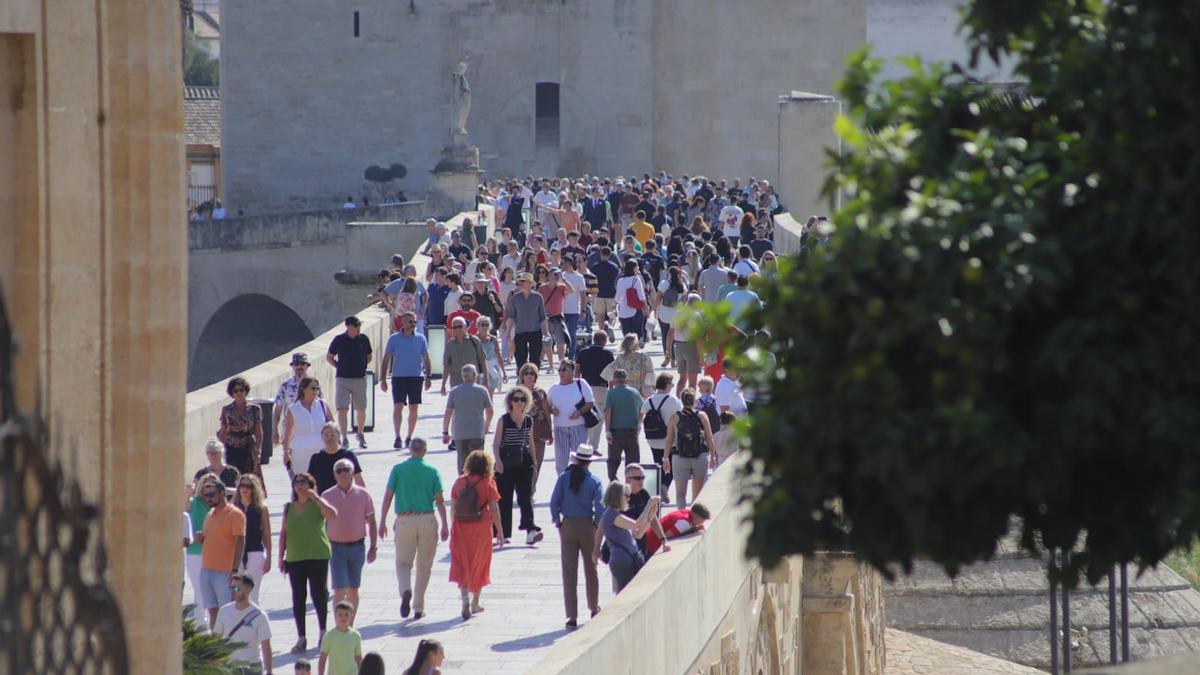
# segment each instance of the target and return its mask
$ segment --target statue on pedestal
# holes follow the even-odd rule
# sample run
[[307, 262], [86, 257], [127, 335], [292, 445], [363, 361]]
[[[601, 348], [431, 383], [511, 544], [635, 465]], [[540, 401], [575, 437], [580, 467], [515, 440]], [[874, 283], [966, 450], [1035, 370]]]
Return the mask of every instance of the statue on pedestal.
[[452, 134], [455, 141], [459, 141], [459, 137], [465, 138], [467, 134], [466, 124], [470, 111], [472, 94], [466, 74], [468, 68], [467, 57], [464, 56], [455, 69], [452, 75], [453, 86], [452, 113]]
[[466, 126], [471, 106], [472, 94], [466, 75], [468, 68], [468, 57], [464, 56], [452, 73], [453, 89], [451, 99], [451, 111], [450, 144], [443, 149], [441, 158], [434, 170], [435, 173], [460, 172], [477, 172], [479, 168], [478, 149], [468, 143]]

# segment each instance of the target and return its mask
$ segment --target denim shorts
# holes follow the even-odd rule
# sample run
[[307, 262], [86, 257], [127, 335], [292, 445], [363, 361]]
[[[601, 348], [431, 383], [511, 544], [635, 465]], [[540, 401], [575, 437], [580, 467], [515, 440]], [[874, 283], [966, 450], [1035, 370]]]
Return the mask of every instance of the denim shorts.
[[351, 588], [358, 589], [361, 585], [361, 575], [365, 560], [366, 547], [363, 540], [351, 543], [331, 542], [332, 554], [330, 561], [330, 571], [332, 579], [332, 587], [336, 589]]
[[201, 569], [198, 580], [200, 595], [205, 608], [219, 608], [233, 600], [229, 579], [231, 572]]

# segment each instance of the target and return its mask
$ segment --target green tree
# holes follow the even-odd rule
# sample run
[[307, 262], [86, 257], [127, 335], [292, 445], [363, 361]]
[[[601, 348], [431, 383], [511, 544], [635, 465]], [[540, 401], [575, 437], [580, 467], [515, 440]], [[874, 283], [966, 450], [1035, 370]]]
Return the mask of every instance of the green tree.
[[185, 48], [183, 68], [184, 84], [191, 86], [210, 86], [214, 87], [219, 85], [219, 60], [212, 55], [206, 47], [200, 45], [191, 31], [185, 31]]
[[[829, 158], [834, 170], [825, 190], [845, 195], [829, 245], [781, 264], [779, 273], [757, 285], [766, 307], [752, 325], [770, 332], [731, 346], [749, 381], [769, 394], [747, 432], [756, 466], [749, 552], [769, 563], [787, 554], [844, 547], [883, 569], [927, 556], [954, 574], [962, 565], [990, 557], [1016, 516], [1025, 548], [1082, 546], [1061, 575], [1072, 584], [1082, 571], [1094, 582], [1118, 562], [1156, 563], [1174, 546], [1195, 540], [1200, 523], [1200, 198], [1200, 4], [1147, 0], [972, 0], [963, 15], [972, 64], [930, 68], [912, 60], [910, 75], [896, 82], [876, 82], [878, 64], [862, 53], [854, 57], [839, 88], [847, 114], [836, 124], [848, 152]], [[969, 76], [978, 58], [1005, 58], [1026, 85], [1020, 95], [999, 93]]]

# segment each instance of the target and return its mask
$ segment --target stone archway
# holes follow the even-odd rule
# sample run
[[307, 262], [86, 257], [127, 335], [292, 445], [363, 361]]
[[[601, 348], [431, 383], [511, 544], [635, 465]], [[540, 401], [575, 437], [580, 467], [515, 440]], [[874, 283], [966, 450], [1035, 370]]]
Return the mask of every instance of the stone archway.
[[774, 603], [770, 593], [763, 593], [757, 621], [751, 635], [748, 653], [750, 663], [749, 674], [754, 675], [780, 675], [782, 668], [779, 646], [778, 625]]
[[[221, 380], [285, 352], [312, 339], [314, 335], [298, 314], [285, 304], [266, 295], [253, 293], [239, 295], [223, 304], [205, 324], [190, 360], [188, 374], [188, 391], [193, 390]], [[310, 359], [318, 358], [322, 355], [310, 355]]]

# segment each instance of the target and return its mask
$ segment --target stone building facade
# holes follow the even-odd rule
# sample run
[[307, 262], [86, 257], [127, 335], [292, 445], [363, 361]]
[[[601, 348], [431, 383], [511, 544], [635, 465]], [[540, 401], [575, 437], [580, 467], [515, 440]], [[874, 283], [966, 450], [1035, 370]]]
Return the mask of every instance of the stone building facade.
[[262, 0], [227, 3], [223, 10], [221, 76], [224, 111], [224, 191], [227, 206], [250, 214], [340, 204], [348, 194], [361, 194], [366, 166], [405, 163], [410, 175], [399, 185], [410, 195], [422, 193], [450, 135], [450, 72], [466, 54], [474, 102], [467, 128], [488, 176], [543, 174], [615, 174], [659, 170], [774, 179], [778, 164], [778, 95], [796, 89], [829, 94], [849, 52], [865, 44], [867, 0], [752, 0], [736, 3], [714, 0], [558, 0], [423, 1], [363, 0], [353, 4]]

